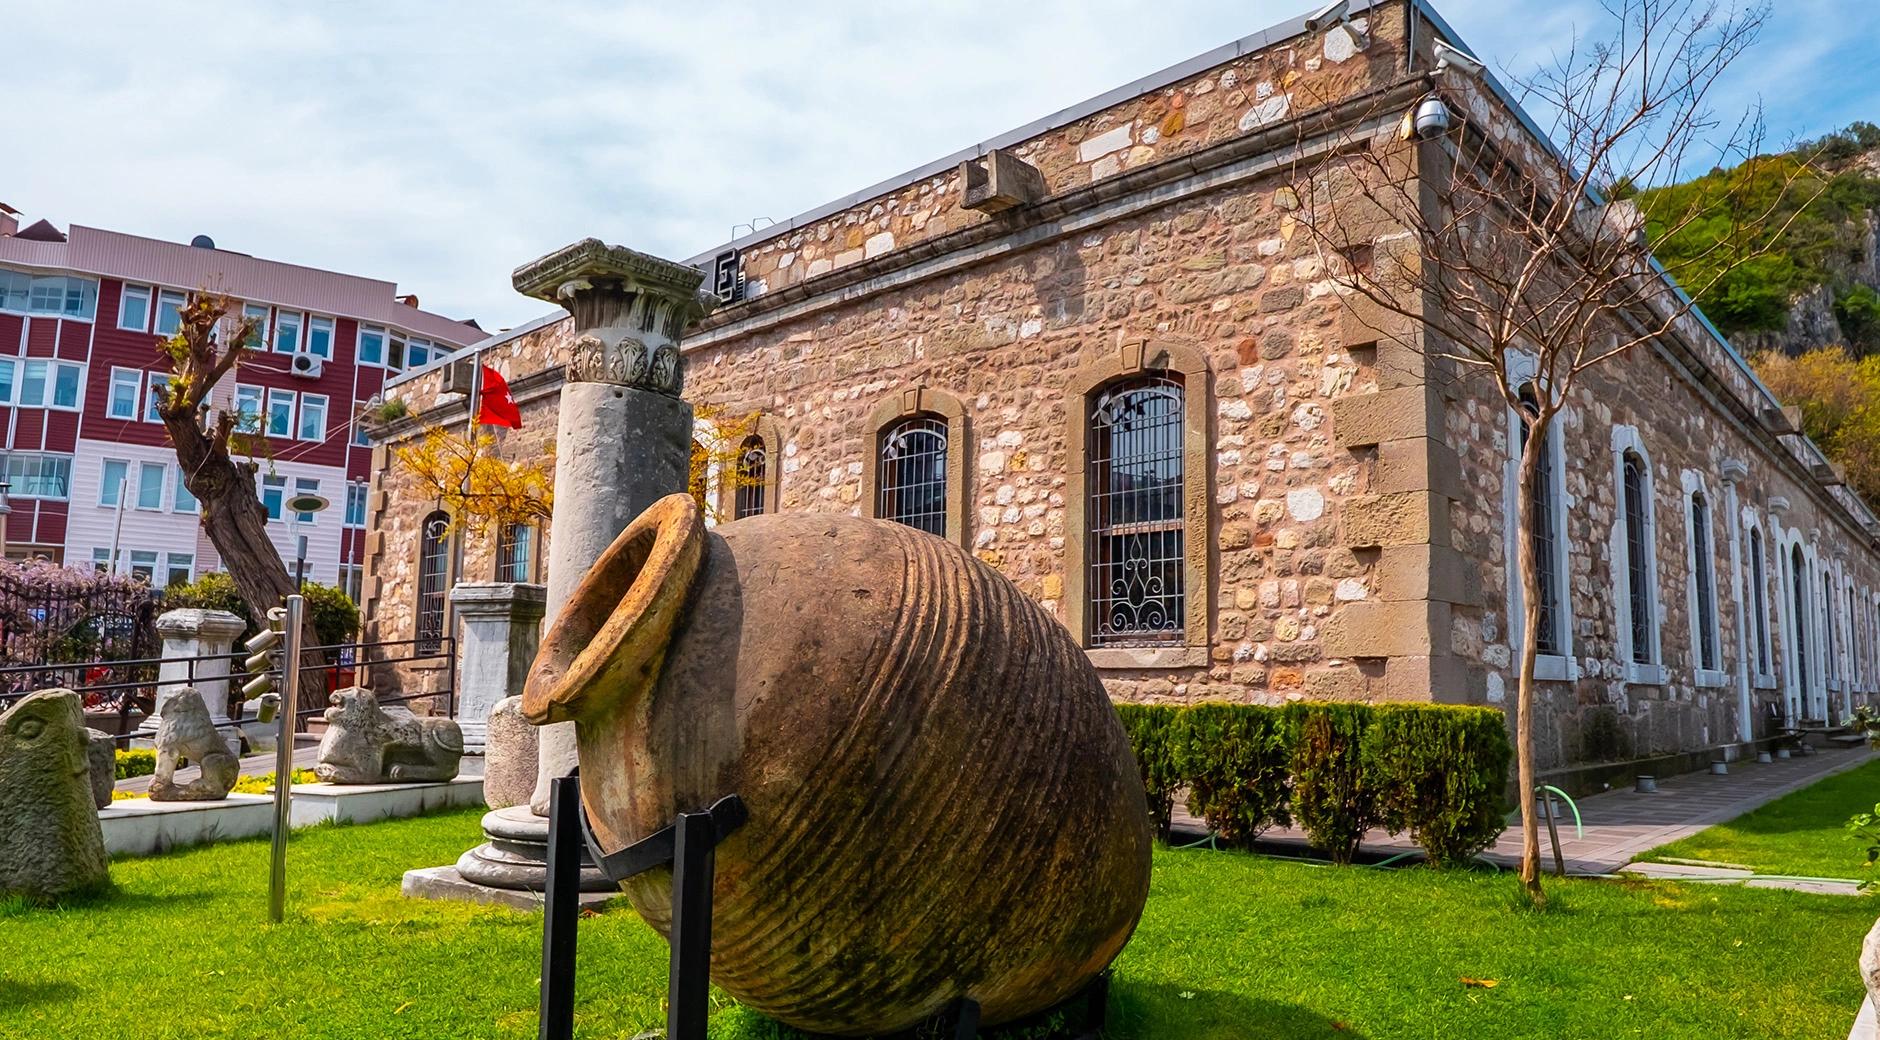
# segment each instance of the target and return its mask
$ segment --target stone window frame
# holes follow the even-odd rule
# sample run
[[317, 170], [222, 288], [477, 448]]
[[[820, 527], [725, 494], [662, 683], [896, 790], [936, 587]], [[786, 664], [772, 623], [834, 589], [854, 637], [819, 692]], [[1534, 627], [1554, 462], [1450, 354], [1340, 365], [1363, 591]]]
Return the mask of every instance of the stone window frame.
[[[783, 443], [780, 426], [773, 417], [766, 413], [760, 413], [745, 440], [755, 437], [761, 441], [765, 454], [765, 477], [763, 483], [763, 507], [759, 515], [773, 514], [779, 511], [782, 462], [781, 448]], [[725, 482], [720, 472], [709, 479], [717, 484], [715, 492], [720, 513], [727, 518], [735, 518], [737, 481]]]
[[[1744, 581], [1752, 589], [1748, 604], [1738, 606], [1749, 609], [1752, 616], [1746, 633], [1750, 641], [1747, 658], [1754, 688], [1758, 690], [1775, 690], [1780, 684], [1775, 673], [1776, 653], [1776, 636], [1781, 624], [1771, 622], [1769, 584], [1773, 575], [1770, 534], [1765, 530], [1760, 516], [1754, 509], [1746, 507], [1741, 510], [1741, 523], [1745, 532], [1744, 539], [1747, 558], [1744, 568]], [[1763, 579], [1759, 588], [1755, 579], [1759, 562]]]
[[[1694, 685], [1700, 688], [1721, 688], [1727, 684], [1730, 675], [1723, 667], [1724, 657], [1717, 575], [1717, 501], [1710, 491], [1705, 476], [1696, 470], [1686, 469], [1680, 473], [1685, 524], [1686, 592], [1690, 637], [1689, 647]], [[1695, 518], [1698, 496], [1702, 496], [1707, 525], [1703, 531], [1705, 545], [1710, 557], [1707, 568], [1708, 590], [1700, 589], [1696, 546], [1698, 530]], [[1702, 653], [1703, 628], [1707, 622], [1715, 656], [1715, 668], [1705, 668]], [[1708, 591], [1711, 608], [1708, 619], [1702, 616], [1701, 599], [1703, 591]]]
[[[423, 637], [420, 630], [423, 605], [424, 549], [424, 529], [434, 517], [441, 515], [446, 519], [447, 525], [443, 541], [444, 572], [443, 577], [443, 604], [438, 638], [441, 645], [453, 632], [454, 610], [450, 600], [450, 590], [457, 582], [461, 560], [459, 550], [460, 533], [455, 512], [440, 502], [420, 517], [412, 548], [412, 593], [414, 600], [411, 652], [416, 655]], [[422, 670], [436, 669], [450, 666], [450, 661], [440, 658], [414, 661], [412, 667]]]
[[865, 516], [877, 519], [880, 441], [883, 431], [899, 421], [924, 415], [941, 419], [947, 428], [946, 501], [947, 540], [970, 550], [971, 542], [967, 509], [968, 475], [966, 468], [970, 443], [970, 418], [962, 401], [949, 392], [924, 385], [903, 388], [880, 402], [869, 415], [865, 428], [861, 507]]
[[[1564, 404], [1553, 420], [1548, 431], [1552, 481], [1548, 492], [1553, 504], [1553, 515], [1562, 528], [1556, 532], [1552, 565], [1561, 596], [1556, 612], [1558, 654], [1535, 654], [1535, 679], [1545, 681], [1576, 681], [1582, 676], [1573, 648], [1574, 615], [1569, 583], [1569, 543], [1564, 526], [1575, 502], [1566, 487], [1565, 424], [1573, 409]], [[1517, 408], [1506, 406], [1507, 457], [1503, 469], [1503, 516], [1507, 642], [1511, 651], [1519, 655], [1526, 610], [1518, 569], [1518, 538], [1527, 536], [1519, 528], [1517, 489], [1519, 470], [1519, 448], [1525, 424]], [[1507, 353], [1505, 366], [1512, 388], [1541, 380], [1536, 357], [1512, 350]]]
[[[1784, 655], [1784, 704], [1797, 718], [1810, 715], [1819, 701], [1825, 713], [1826, 693], [1815, 573], [1818, 569], [1817, 552], [1798, 529], [1790, 528], [1780, 534], [1781, 573], [1779, 603], [1791, 652]], [[1796, 616], [1795, 602], [1798, 588], [1801, 602], [1801, 616]], [[1799, 574], [1794, 561], [1798, 554], [1801, 560]], [[1799, 632], [1802, 642], [1798, 645], [1795, 638]]]
[[[542, 525], [539, 521], [529, 523], [497, 524], [491, 534], [491, 566], [492, 580], [498, 582], [511, 581], [515, 583], [540, 583], [542, 568]], [[504, 553], [506, 536], [509, 529], [527, 529], [530, 533], [529, 554], [525, 574], [519, 578], [504, 579], [503, 574], [505, 567]]]
[[[1064, 618], [1069, 629], [1094, 666], [1119, 668], [1190, 668], [1208, 665], [1212, 614], [1211, 480], [1209, 423], [1215, 409], [1211, 367], [1201, 350], [1186, 344], [1137, 339], [1124, 342], [1112, 352], [1086, 362], [1072, 373], [1065, 389], [1067, 462], [1065, 470]], [[1172, 372], [1183, 378], [1184, 628], [1181, 646], [1089, 648], [1086, 584], [1088, 565], [1087, 481], [1089, 401], [1093, 395], [1111, 383], [1153, 372]]]
[[[1656, 469], [1636, 426], [1614, 425], [1611, 440], [1616, 498], [1610, 548], [1615, 596], [1617, 646], [1628, 684], [1662, 686], [1667, 682], [1662, 645], [1663, 610], [1658, 562], [1658, 526], [1656, 518]], [[1636, 662], [1632, 635], [1631, 576], [1626, 510], [1628, 505], [1625, 483], [1625, 460], [1628, 455], [1636, 456], [1643, 466], [1642, 506], [1644, 537], [1650, 644], [1645, 650], [1645, 662]]]

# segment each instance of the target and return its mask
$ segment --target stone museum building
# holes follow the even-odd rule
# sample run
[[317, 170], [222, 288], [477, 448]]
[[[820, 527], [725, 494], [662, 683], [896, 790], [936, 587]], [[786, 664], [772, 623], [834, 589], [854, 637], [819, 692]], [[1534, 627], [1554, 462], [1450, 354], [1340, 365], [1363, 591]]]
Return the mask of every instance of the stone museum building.
[[[1734, 757], [1775, 720], [1841, 717], [1880, 688], [1877, 523], [1726, 340], [1701, 319], [1582, 377], [1551, 437], [1534, 530], [1516, 530], [1514, 471], [1524, 425], [1486, 374], [1460, 374], [1405, 346], [1420, 330], [1339, 288], [1326, 269], [1403, 231], [1374, 223], [1334, 258], [1301, 226], [1299, 174], [1332, 147], [1418, 148], [1399, 128], [1431, 92], [1526, 156], [1547, 156], [1536, 130], [1492, 77], [1433, 76], [1435, 41], [1465, 46], [1423, 0], [1378, 0], [1324, 26], [1296, 18], [690, 259], [721, 303], [683, 335], [684, 397], [720, 417], [758, 416], [717, 492], [725, 519], [772, 511], [833, 511], [902, 521], [964, 546], [1054, 613], [1080, 641], [1119, 701], [1346, 699], [1513, 705], [1523, 612], [1513, 560], [1522, 536], [1543, 550], [1536, 738], [1542, 767], [1685, 752]], [[375, 431], [363, 603], [377, 639], [432, 638], [451, 630], [448, 589], [458, 582], [541, 581], [549, 530], [518, 529], [465, 537], [395, 462], [389, 449], [431, 426], [465, 422], [464, 396], [444, 392], [451, 364], [473, 357], [508, 379], [525, 425], [499, 434], [505, 457], [548, 460], [574, 331], [559, 311], [386, 382], [411, 414]], [[374, 682], [422, 689], [437, 673], [386, 669]]]

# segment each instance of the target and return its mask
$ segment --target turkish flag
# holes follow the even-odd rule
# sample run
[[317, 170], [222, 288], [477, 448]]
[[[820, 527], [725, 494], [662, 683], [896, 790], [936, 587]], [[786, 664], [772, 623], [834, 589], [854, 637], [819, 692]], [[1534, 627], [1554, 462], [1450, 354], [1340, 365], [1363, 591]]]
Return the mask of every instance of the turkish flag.
[[522, 425], [519, 408], [513, 398], [507, 383], [498, 372], [487, 366], [482, 366], [480, 375], [481, 387], [477, 424], [520, 429]]

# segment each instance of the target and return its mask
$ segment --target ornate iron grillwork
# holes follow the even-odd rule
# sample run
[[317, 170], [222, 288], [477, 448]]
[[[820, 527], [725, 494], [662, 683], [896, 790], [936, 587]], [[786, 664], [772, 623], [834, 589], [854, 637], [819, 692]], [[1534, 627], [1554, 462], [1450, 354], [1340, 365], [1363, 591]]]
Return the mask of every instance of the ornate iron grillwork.
[[1623, 457], [1624, 517], [1627, 549], [1628, 597], [1630, 612], [1631, 655], [1633, 662], [1643, 664], [1652, 662], [1652, 635], [1656, 621], [1652, 614], [1652, 594], [1648, 562], [1647, 487], [1643, 463], [1636, 453], [1627, 452]]
[[448, 572], [449, 519], [443, 512], [435, 512], [426, 517], [421, 529], [416, 636], [418, 653], [436, 653], [444, 634], [445, 603]]
[[1088, 425], [1087, 474], [1089, 641], [1091, 646], [1180, 644], [1185, 622], [1184, 387], [1179, 380], [1161, 374], [1114, 385], [1092, 399]]
[[516, 584], [531, 581], [535, 530], [531, 525], [509, 524], [501, 528], [498, 540], [496, 581]]
[[1750, 548], [1753, 586], [1753, 602], [1758, 675], [1770, 674], [1770, 649], [1766, 602], [1766, 578], [1763, 540], [1759, 529], [1752, 528], [1750, 532]]
[[946, 421], [937, 417], [921, 415], [903, 419], [883, 429], [879, 442], [878, 485], [876, 515], [944, 538], [946, 534], [948, 441]]
[[[1558, 522], [1552, 490], [1554, 486], [1553, 455], [1550, 446], [1544, 446], [1528, 492], [1532, 506], [1530, 536], [1537, 569], [1538, 603], [1534, 605], [1538, 618], [1537, 653], [1557, 656], [1561, 651], [1559, 632], [1559, 577], [1555, 553], [1558, 535]], [[1520, 447], [1525, 451], [1534, 415], [1538, 413], [1538, 401], [1532, 387], [1523, 387], [1520, 394], [1522, 406]]]
[[733, 516], [734, 520], [761, 514], [766, 510], [767, 452], [762, 438], [752, 434], [743, 441], [736, 467], [736, 483]]

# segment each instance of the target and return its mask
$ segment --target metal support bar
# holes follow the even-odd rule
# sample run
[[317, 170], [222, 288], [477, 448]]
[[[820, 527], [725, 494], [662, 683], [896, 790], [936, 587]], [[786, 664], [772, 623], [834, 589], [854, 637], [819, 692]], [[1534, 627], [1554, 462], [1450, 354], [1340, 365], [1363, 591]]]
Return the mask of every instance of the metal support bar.
[[970, 998], [961, 997], [954, 1004], [951, 1027], [951, 1040], [977, 1040], [981, 1015], [981, 1008], [978, 1002]]
[[573, 1013], [577, 930], [580, 905], [579, 874], [582, 845], [582, 810], [578, 775], [555, 778], [551, 783], [541, 987], [540, 1040], [571, 1040], [573, 1033]]
[[[287, 842], [291, 823], [290, 798], [294, 744], [292, 735], [293, 711], [284, 711], [279, 714], [274, 789], [274, 814], [271, 857], [269, 918], [272, 923], [282, 923], [284, 916]], [[302, 626], [305, 600], [298, 594], [287, 597], [282, 638], [281, 664], [283, 704], [297, 704], [300, 683]]]
[[1540, 794], [1542, 802], [1551, 846], [1556, 867], [1556, 876], [1565, 877], [1564, 859], [1558, 832], [1552, 792], [1543, 790]]
[[667, 1040], [705, 1040], [710, 967], [712, 900], [718, 830], [709, 811], [680, 813], [676, 821], [673, 868], [671, 946]]

